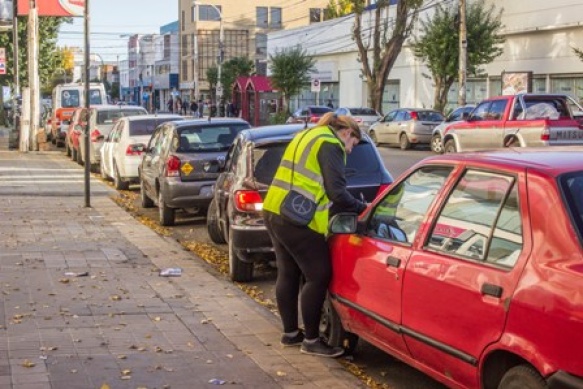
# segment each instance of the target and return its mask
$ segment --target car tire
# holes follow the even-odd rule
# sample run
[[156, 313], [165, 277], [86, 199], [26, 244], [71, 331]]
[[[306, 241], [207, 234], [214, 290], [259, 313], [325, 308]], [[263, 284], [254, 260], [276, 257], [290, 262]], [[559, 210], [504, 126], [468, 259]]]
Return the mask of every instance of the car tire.
[[434, 134], [431, 139], [431, 149], [434, 153], [439, 154], [443, 154], [444, 150], [444, 148], [441, 137], [439, 134]]
[[457, 151], [456, 145], [454, 140], [453, 139], [450, 139], [445, 143], [444, 148], [444, 152], [445, 154], [452, 153], [456, 153]]
[[158, 197], [159, 219], [161, 226], [173, 226], [175, 223], [175, 209], [167, 206], [166, 205], [163, 198], [162, 192], [160, 190]]
[[229, 231], [228, 247], [229, 261], [229, 275], [231, 280], [235, 282], [250, 282], [253, 277], [254, 264], [241, 261], [236, 253], [234, 249], [232, 235], [232, 228]]
[[369, 133], [369, 137], [370, 137], [375, 146], [379, 146], [379, 143], [376, 134], [374, 130], [371, 130]]
[[404, 133], [402, 133], [399, 138], [399, 145], [401, 150], [406, 150], [410, 148], [411, 146], [411, 144], [406, 134]]
[[154, 202], [148, 196], [145, 189], [144, 182], [140, 176], [140, 192], [141, 204], [142, 208], [151, 208], [154, 206]]
[[535, 369], [528, 365], [520, 365], [512, 368], [507, 371], [502, 378], [498, 387], [498, 389], [546, 389], [548, 386], [543, 378]]
[[207, 214], [207, 228], [208, 234], [212, 242], [216, 244], [222, 244], [226, 243], [224, 235], [221, 231], [217, 214], [217, 204], [215, 199], [213, 198], [209, 206]]
[[344, 347], [346, 354], [352, 354], [354, 351], [358, 343], [358, 336], [345, 330], [337, 313], [333, 306], [329, 295], [328, 295], [323, 305], [321, 318], [319, 328], [320, 336], [329, 346], [336, 347]]
[[54, 137], [51, 139], [51, 143], [54, 145], [56, 145], [56, 139]]
[[117, 166], [114, 161], [113, 171], [114, 175], [113, 180], [114, 178], [114, 183], [115, 189], [120, 190], [128, 190], [129, 188], [129, 183], [123, 180], [120, 175]]

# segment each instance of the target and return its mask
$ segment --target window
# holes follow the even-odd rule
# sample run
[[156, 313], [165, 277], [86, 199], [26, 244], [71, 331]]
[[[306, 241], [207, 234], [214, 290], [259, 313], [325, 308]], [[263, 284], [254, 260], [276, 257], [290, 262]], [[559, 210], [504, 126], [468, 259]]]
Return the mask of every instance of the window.
[[570, 211], [575, 228], [578, 232], [580, 237], [583, 237], [583, 172], [577, 172], [567, 175], [561, 176], [559, 180], [564, 196], [565, 207]]
[[405, 111], [398, 111], [394, 119], [396, 121], [401, 121], [410, 120], [411, 118], [409, 113]]
[[322, 14], [321, 9], [317, 8], [310, 8], [309, 13], [310, 23], [316, 23], [321, 22], [322, 18], [321, 19]]
[[472, 120], [478, 121], [482, 120], [486, 120], [486, 119], [491, 102], [488, 101], [480, 104], [476, 107], [472, 114]]
[[244, 129], [250, 128], [244, 124], [222, 125], [210, 125], [200, 126], [182, 127], [179, 134], [180, 140], [180, 149], [177, 151], [188, 152], [209, 152], [224, 151], [228, 150], [238, 133]]
[[148, 113], [142, 109], [134, 109], [136, 110], [129, 109], [125, 110], [117, 109], [113, 110], [103, 110], [97, 111], [97, 124], [111, 124], [115, 123], [118, 119], [122, 117], [144, 115]]
[[256, 26], [265, 28], [268, 27], [268, 8], [266, 7], [256, 7]]
[[102, 98], [101, 91], [98, 89], [91, 89], [90, 92], [90, 104], [93, 105], [99, 105], [103, 104], [103, 100]]
[[188, 62], [187, 60], [183, 60], [182, 63], [182, 73], [181, 77], [182, 81], [186, 81], [188, 78]]
[[188, 36], [187, 34], [183, 34], [181, 37], [181, 55], [183, 56], [187, 56], [188, 54]]
[[367, 226], [368, 234], [373, 237], [411, 244], [414, 240], [419, 227], [423, 220], [427, 211], [450, 174], [453, 168], [437, 166], [433, 167], [424, 167], [414, 172], [406, 179], [391, 190], [375, 208]]
[[79, 107], [80, 103], [80, 95], [78, 90], [64, 90], [61, 94], [61, 102], [62, 100], [61, 106], [64, 108], [72, 108]]
[[181, 14], [181, 30], [184, 31], [185, 29], [185, 11], [182, 11]]
[[129, 136], [137, 136], [152, 135], [157, 126], [164, 122], [169, 120], [155, 119], [144, 119], [142, 120], [134, 120], [130, 121], [129, 132]]
[[256, 50], [256, 54], [259, 56], [266, 56], [267, 54], [267, 35], [265, 34], [256, 34], [255, 38]]
[[[199, 20], [202, 21], [220, 21], [221, 17], [221, 16], [215, 7], [208, 5], [200, 5], [198, 6], [199, 12]], [[222, 12], [222, 7], [220, 6], [216, 6], [217, 9], [218, 7], [218, 11]]]
[[282, 8], [276, 7], [271, 7], [270, 10], [270, 26], [271, 28], [275, 28], [277, 29], [282, 28]]
[[493, 101], [490, 107], [488, 115], [488, 120], [501, 120], [504, 116], [504, 112], [505, 112], [508, 100], [497, 100]]
[[465, 259], [489, 263], [506, 268], [513, 267], [522, 249], [522, 224], [519, 210], [518, 191], [513, 177], [487, 172], [468, 170], [452, 192], [439, 216], [431, 234], [426, 248]]

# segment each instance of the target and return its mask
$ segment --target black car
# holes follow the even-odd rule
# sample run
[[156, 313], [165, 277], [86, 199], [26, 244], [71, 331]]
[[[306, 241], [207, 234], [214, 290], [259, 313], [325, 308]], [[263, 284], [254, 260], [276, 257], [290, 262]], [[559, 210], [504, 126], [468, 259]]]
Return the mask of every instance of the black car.
[[239, 132], [250, 127], [249, 123], [240, 119], [222, 119], [210, 120], [198, 119], [194, 120], [168, 122], [159, 126], [152, 135], [138, 170], [141, 188], [141, 203], [144, 208], [158, 205], [161, 225], [166, 226], [175, 224], [175, 209], [196, 209], [204, 214], [212, 198], [213, 188], [226, 154]]
[[305, 106], [295, 111], [292, 116], [288, 118], [287, 122], [288, 124], [297, 123], [317, 123], [321, 117], [325, 114], [329, 112], [333, 112], [333, 110], [326, 106]]
[[[211, 240], [216, 243], [228, 242], [230, 277], [233, 281], [246, 282], [252, 280], [253, 274], [254, 262], [273, 259], [273, 248], [264, 223], [262, 211], [264, 198], [278, 167], [287, 146], [295, 134], [303, 129], [304, 125], [290, 124], [292, 125], [267, 126], [242, 131], [234, 141], [227, 155], [223, 172], [219, 176], [216, 183], [213, 199], [209, 206], [207, 217], [207, 228]], [[363, 139], [348, 156], [347, 161], [346, 174], [349, 191], [360, 199], [361, 193], [368, 202], [372, 201], [376, 195], [393, 181], [376, 148], [368, 136], [363, 133]]]

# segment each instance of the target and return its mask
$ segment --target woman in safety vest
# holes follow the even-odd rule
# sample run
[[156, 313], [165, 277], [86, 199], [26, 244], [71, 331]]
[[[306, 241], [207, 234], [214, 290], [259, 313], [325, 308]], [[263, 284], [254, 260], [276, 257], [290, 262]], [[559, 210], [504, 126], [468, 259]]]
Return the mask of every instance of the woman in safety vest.
[[[281, 340], [283, 346], [301, 346], [301, 353], [330, 357], [342, 356], [343, 348], [329, 346], [319, 338], [319, 325], [322, 307], [330, 281], [332, 271], [328, 245], [326, 240], [330, 207], [334, 204], [334, 211], [362, 213], [367, 204], [352, 196], [347, 190], [345, 174], [346, 156], [361, 139], [361, 133], [358, 126], [350, 117], [328, 113], [321, 118], [316, 127], [299, 132], [287, 147], [264, 202], [264, 219], [274, 247], [278, 272], [276, 287], [276, 297], [283, 325], [283, 334]], [[301, 295], [301, 309], [306, 335], [298, 328], [298, 299], [301, 275], [305, 280]]]

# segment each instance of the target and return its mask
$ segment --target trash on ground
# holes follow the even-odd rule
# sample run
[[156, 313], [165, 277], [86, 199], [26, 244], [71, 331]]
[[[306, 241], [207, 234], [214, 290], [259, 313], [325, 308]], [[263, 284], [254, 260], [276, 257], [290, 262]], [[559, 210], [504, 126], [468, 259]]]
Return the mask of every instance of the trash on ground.
[[180, 268], [165, 268], [160, 271], [159, 275], [163, 277], [177, 277], [182, 275], [182, 269]]
[[209, 380], [209, 383], [215, 385], [223, 385], [227, 382], [226, 381], [218, 379], [213, 379]]

